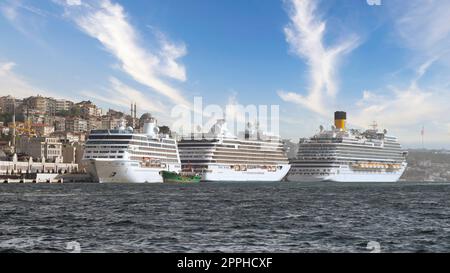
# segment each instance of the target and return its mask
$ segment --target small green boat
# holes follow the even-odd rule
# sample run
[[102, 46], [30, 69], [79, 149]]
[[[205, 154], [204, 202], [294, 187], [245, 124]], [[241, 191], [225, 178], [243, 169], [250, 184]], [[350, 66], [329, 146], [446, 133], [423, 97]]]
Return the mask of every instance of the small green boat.
[[163, 178], [163, 182], [166, 183], [199, 183], [201, 179], [201, 176], [191, 173], [179, 173], [166, 171], [162, 171], [161, 174]]

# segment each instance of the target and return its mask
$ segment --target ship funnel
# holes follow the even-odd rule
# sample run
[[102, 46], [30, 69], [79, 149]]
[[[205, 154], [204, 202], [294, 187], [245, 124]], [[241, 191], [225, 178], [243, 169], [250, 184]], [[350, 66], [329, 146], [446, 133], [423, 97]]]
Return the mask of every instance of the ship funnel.
[[157, 121], [154, 119], [152, 118], [144, 122], [144, 128], [143, 133], [149, 136], [156, 137], [159, 133], [159, 129], [157, 126]]
[[346, 112], [340, 111], [336, 111], [334, 115], [335, 121], [335, 127], [339, 130], [345, 130], [346, 125], [346, 121], [347, 117]]

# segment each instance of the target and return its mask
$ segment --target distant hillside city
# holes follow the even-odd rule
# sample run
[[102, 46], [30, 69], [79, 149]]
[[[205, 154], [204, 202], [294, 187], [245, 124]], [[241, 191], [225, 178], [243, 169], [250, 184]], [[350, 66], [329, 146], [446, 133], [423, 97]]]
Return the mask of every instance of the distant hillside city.
[[[0, 97], [0, 160], [8, 160], [16, 153], [20, 162], [29, 159], [48, 162], [81, 164], [83, 152], [83, 146], [89, 131], [96, 129], [103, 129], [107, 130], [116, 128], [124, 122], [138, 131], [142, 128], [145, 121], [152, 118], [151, 113], [146, 113], [137, 118], [136, 104], [130, 104], [130, 113], [128, 114], [112, 109], [104, 110], [90, 101], [73, 102], [69, 100], [46, 97], [40, 95], [23, 98], [17, 98], [10, 95]], [[166, 126], [160, 126], [160, 132], [170, 134], [170, 129]]]
[[[137, 118], [136, 104], [130, 104], [130, 113], [126, 113], [112, 109], [104, 110], [90, 101], [73, 102], [69, 100], [46, 97], [38, 95], [25, 98], [17, 98], [10, 95], [0, 97], [0, 161], [10, 161], [14, 158], [19, 161], [36, 161], [75, 164], [80, 165], [84, 150], [84, 145], [87, 135], [91, 130], [98, 129], [112, 130], [124, 122], [139, 133], [145, 121], [152, 118], [151, 113], [146, 113]], [[450, 181], [450, 150], [433, 150], [418, 149], [409, 151], [408, 160], [408, 167], [401, 180], [408, 181]], [[289, 158], [295, 158], [299, 144], [288, 139], [283, 141]], [[167, 134], [172, 134], [168, 126], [160, 126], [160, 132]]]

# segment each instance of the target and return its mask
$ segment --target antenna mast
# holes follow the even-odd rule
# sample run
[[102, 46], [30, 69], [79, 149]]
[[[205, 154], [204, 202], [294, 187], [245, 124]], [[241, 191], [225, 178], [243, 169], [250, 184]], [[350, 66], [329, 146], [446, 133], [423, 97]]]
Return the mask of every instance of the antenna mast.
[[423, 125], [421, 132], [421, 137], [422, 145], [422, 149], [425, 149], [424, 144], [424, 136], [425, 130], [424, 132], [424, 127]]
[[377, 130], [378, 126], [377, 122], [376, 121], [372, 121], [374, 122], [369, 126], [372, 127], [373, 130]]

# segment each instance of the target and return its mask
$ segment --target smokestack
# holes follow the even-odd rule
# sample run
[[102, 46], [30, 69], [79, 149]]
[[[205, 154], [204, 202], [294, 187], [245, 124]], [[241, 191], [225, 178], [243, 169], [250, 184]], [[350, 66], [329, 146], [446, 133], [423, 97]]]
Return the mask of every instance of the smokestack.
[[346, 126], [346, 121], [347, 117], [346, 112], [342, 111], [336, 111], [334, 115], [335, 123], [335, 127], [340, 130], [345, 130]]
[[137, 119], [137, 105], [135, 102], [134, 107], [134, 119]]

